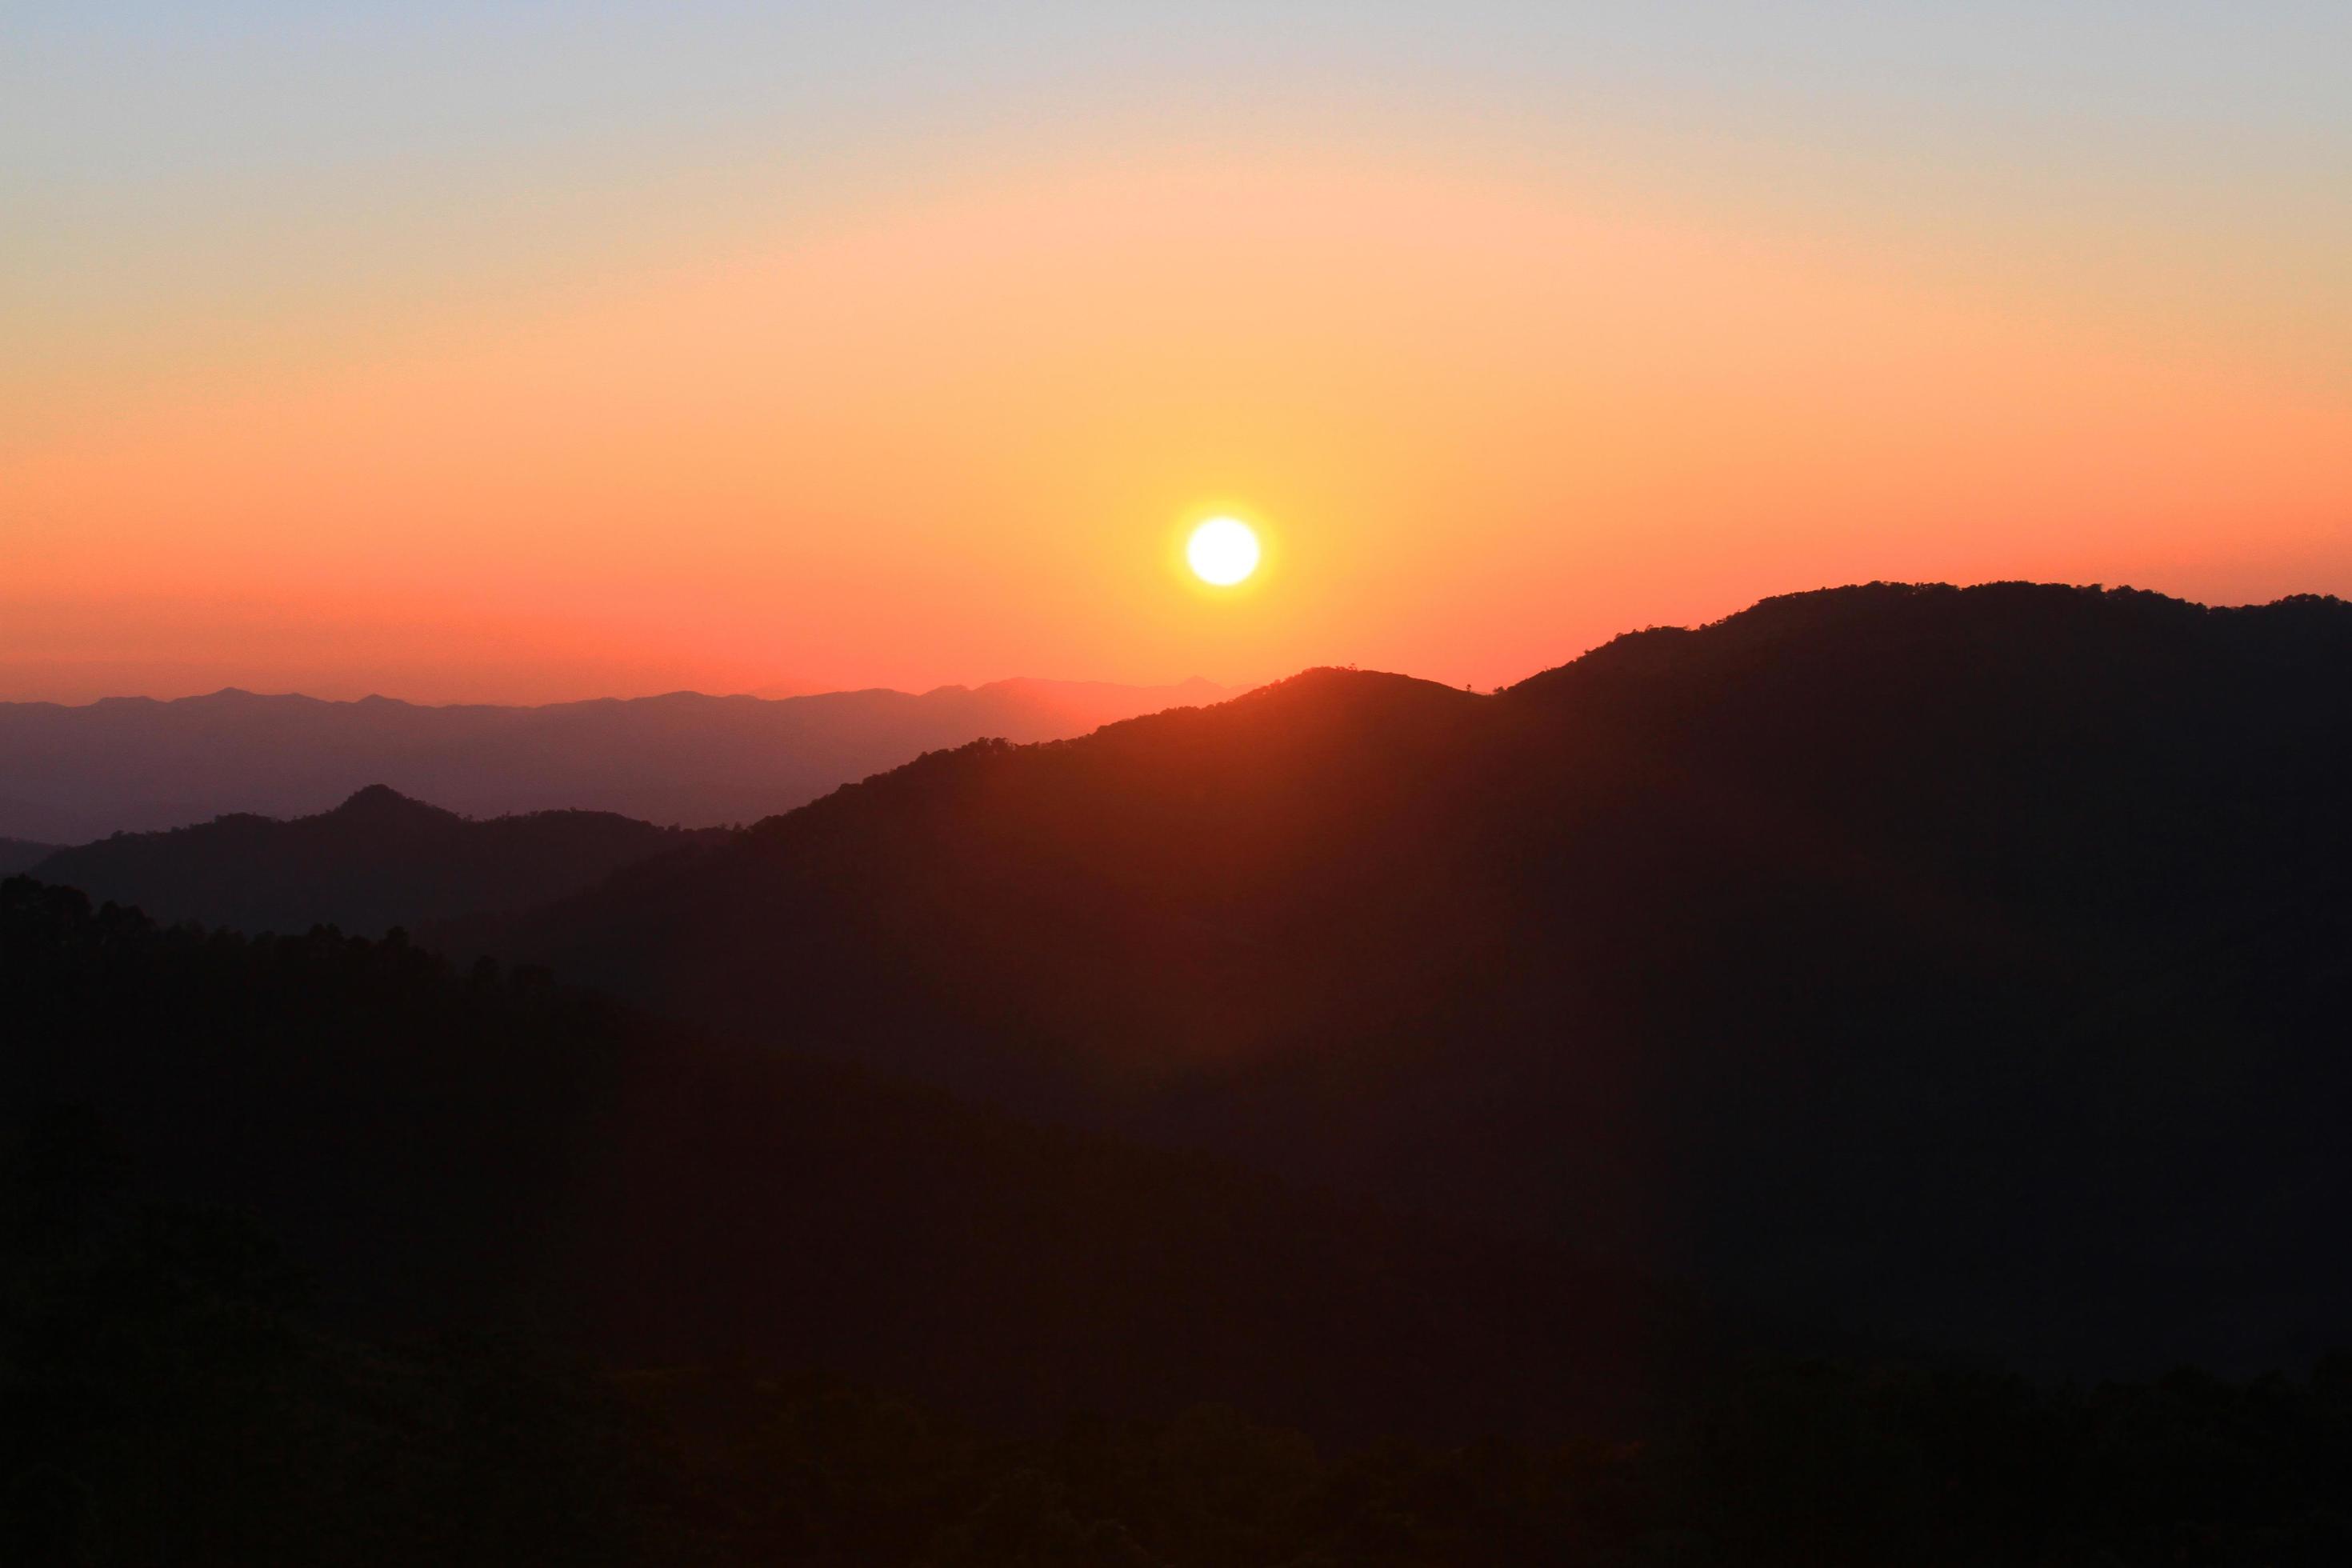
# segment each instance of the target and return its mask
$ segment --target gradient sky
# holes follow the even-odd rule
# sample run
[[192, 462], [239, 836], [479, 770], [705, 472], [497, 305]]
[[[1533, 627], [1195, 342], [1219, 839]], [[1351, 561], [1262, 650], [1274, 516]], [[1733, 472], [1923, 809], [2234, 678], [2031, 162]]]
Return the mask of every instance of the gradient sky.
[[[0, 699], [250, 688], [446, 700], [1055, 678], [1253, 680], [1338, 661], [1491, 686], [1559, 662], [1622, 628], [1714, 618], [1765, 594], [1870, 578], [2051, 578], [2137, 584], [2219, 603], [2352, 589], [2352, 5], [2328, 4], [1340, 4], [709, 5], [0, 3]], [[1181, 574], [1181, 529], [1214, 510], [1260, 524], [1267, 565], [1243, 591], [1212, 594]]]

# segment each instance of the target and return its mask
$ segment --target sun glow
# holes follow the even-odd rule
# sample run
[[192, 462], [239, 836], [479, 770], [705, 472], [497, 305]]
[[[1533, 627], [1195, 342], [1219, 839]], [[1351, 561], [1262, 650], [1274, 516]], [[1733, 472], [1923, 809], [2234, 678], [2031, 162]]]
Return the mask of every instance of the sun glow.
[[1245, 524], [1230, 517], [1216, 517], [1202, 522], [1191, 534], [1186, 552], [1188, 563], [1198, 576], [1213, 585], [1228, 586], [1240, 583], [1256, 569], [1260, 557], [1259, 542], [1254, 531]]

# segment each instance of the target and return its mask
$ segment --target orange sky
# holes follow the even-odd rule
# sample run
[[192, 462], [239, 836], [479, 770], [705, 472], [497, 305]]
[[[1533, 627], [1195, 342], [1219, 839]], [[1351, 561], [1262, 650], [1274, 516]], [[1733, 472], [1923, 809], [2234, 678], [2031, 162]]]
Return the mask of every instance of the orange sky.
[[[1622, 628], [1716, 617], [1765, 594], [1876, 577], [2125, 582], [2221, 603], [2352, 587], [2352, 381], [2313, 343], [2352, 344], [2352, 306], [2269, 301], [2156, 226], [2038, 211], [1839, 205], [1834, 168], [1780, 191], [1590, 145], [1357, 132], [1285, 139], [1154, 135], [942, 161], [790, 204], [747, 204], [583, 251], [574, 234], [523, 268], [422, 293], [365, 274], [301, 300], [252, 300], [208, 328], [194, 298], [136, 334], [101, 316], [38, 324], [0, 392], [0, 700], [253, 688], [498, 701], [777, 684], [925, 686], [1011, 676], [1249, 681], [1334, 661], [1491, 686], [1559, 662]], [[1180, 570], [1181, 530], [1218, 510], [1259, 525], [1267, 563], [1241, 591], [1207, 591]]]

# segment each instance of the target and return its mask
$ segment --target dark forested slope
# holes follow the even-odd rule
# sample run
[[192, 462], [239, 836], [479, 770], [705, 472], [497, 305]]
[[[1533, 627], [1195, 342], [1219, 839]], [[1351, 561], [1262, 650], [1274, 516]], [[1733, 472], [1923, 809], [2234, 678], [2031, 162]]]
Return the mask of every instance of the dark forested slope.
[[691, 865], [652, 865], [503, 931], [454, 931], [750, 1034], [767, 1029], [1032, 1108], [1190, 1142], [1611, 1258], [1685, 1270], [1801, 1310], [2073, 1369], [2299, 1358], [2352, 1321], [2352, 1275], [2334, 1240], [2352, 1214], [2336, 1131], [2352, 1107], [2352, 1069], [2338, 1044], [2352, 942], [2352, 606], [2320, 599], [2218, 611], [2144, 594], [2022, 584], [1959, 589], [1881, 584], [1774, 599], [1708, 628], [1641, 632], [1492, 698], [1387, 676], [1320, 670], [1217, 707], [1137, 720], [1059, 745], [965, 747], [839, 792]]
[[1036, 1127], [838, 1067], [670, 1028], [530, 971], [456, 973], [417, 947], [325, 933], [268, 940], [155, 928], [132, 910], [92, 910], [78, 893], [17, 878], [0, 884], [0, 1138], [68, 1108], [105, 1128], [144, 1192], [249, 1214], [282, 1242], [329, 1323], [374, 1333], [507, 1330], [543, 1352], [586, 1352], [617, 1365], [717, 1363], [858, 1376], [1000, 1420], [1045, 1421], [1084, 1409], [1150, 1415], [1218, 1399], [1324, 1433], [1624, 1430], [1708, 1360], [1715, 1331], [1675, 1294], [1337, 1199], [1314, 1196], [1217, 1162]]

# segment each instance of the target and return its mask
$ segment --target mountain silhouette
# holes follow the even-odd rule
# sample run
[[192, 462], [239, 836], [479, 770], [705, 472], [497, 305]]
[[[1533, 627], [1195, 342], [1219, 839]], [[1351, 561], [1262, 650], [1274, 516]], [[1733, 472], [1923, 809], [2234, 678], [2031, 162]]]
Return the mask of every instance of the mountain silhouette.
[[110, 699], [88, 705], [0, 702], [0, 833], [60, 844], [184, 826], [238, 811], [289, 817], [317, 813], [373, 782], [477, 816], [496, 816], [558, 807], [610, 811], [651, 821], [704, 826], [753, 820], [802, 804], [844, 783], [984, 735], [1032, 742], [1084, 733], [1107, 721], [1222, 697], [1224, 689], [1197, 679], [1170, 688], [1018, 679], [975, 687], [948, 686], [918, 695], [877, 689], [768, 700], [690, 693], [525, 707], [416, 705], [378, 697], [346, 703], [229, 689], [184, 700]]
[[1321, 669], [1217, 706], [1137, 719], [1057, 744], [973, 743], [845, 788], [693, 860], [651, 861], [525, 920], [444, 931], [457, 950], [486, 944], [750, 1037], [785, 1037], [1043, 1115], [1202, 1149], [1626, 1267], [1683, 1274], [1779, 1310], [2067, 1372], [2286, 1363], [2326, 1346], [2352, 1317], [2352, 1166], [2339, 1151], [2352, 1075], [2339, 1036], [2352, 1007], [2352, 605], [2313, 597], [2224, 611], [2134, 592], [2007, 583], [1971, 589], [1883, 584], [1771, 599], [1709, 627], [1639, 632], [1492, 697], [1388, 675]]
[[161, 833], [124, 834], [48, 854], [35, 867], [45, 880], [79, 888], [95, 900], [138, 907], [164, 922], [192, 921], [246, 931], [301, 931], [317, 923], [373, 935], [391, 927], [540, 903], [584, 889], [618, 868], [666, 852], [684, 851], [724, 841], [726, 832], [658, 827], [605, 812], [552, 811], [475, 821], [375, 785], [358, 791], [331, 811], [287, 822], [245, 814]]

